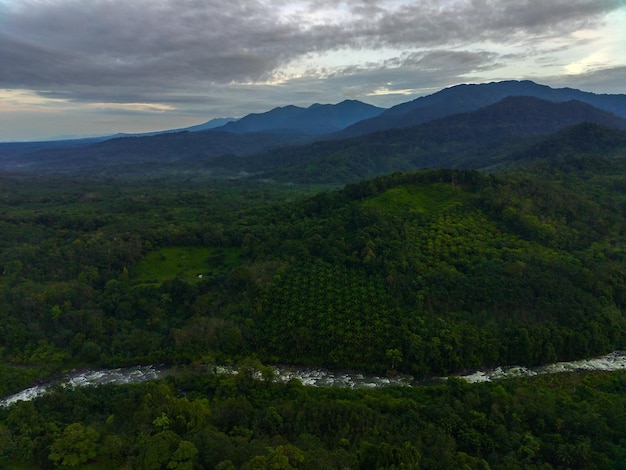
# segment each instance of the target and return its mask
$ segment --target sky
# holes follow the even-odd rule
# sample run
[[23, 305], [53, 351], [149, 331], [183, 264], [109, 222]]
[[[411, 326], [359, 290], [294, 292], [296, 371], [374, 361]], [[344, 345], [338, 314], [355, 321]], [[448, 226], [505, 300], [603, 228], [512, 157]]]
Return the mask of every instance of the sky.
[[528, 79], [557, 88], [571, 87], [597, 93], [626, 93], [626, 0], [298, 0], [0, 0], [0, 141], [41, 140], [51, 138], [143, 132], [186, 127], [220, 117], [239, 117], [290, 104], [301, 106], [355, 99], [386, 108], [457, 84]]

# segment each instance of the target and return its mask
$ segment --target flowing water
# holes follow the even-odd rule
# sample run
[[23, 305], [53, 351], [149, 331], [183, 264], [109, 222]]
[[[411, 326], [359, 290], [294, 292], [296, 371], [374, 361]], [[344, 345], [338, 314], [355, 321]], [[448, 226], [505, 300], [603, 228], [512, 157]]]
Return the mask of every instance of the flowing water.
[[50, 383], [31, 387], [9, 396], [0, 401], [0, 407], [6, 407], [18, 401], [29, 401], [44, 394], [54, 385], [60, 385], [64, 387], [76, 387], [109, 384], [121, 384], [138, 383], [146, 381], [159, 379], [168, 375], [168, 368], [152, 365], [146, 366], [137, 366], [124, 368], [97, 370], [88, 370], [69, 374], [57, 381]]
[[[22, 400], [28, 401], [44, 394], [54, 385], [70, 388], [106, 384], [122, 384], [137, 383], [164, 378], [172, 372], [172, 368], [161, 365], [148, 365], [114, 369], [90, 370], [69, 374], [57, 381], [47, 384], [34, 386], [0, 400], [0, 407], [5, 407]], [[274, 380], [286, 383], [297, 378], [304, 386], [362, 388], [371, 388], [394, 385], [413, 386], [425, 385], [415, 381], [409, 376], [397, 376], [391, 377], [379, 376], [350, 371], [335, 371], [319, 368], [309, 368], [286, 366], [274, 366]], [[532, 368], [516, 366], [504, 366], [455, 376], [472, 383], [499, 380], [516, 377], [526, 377], [544, 374], [551, 374], [572, 371], [603, 371], [626, 370], [626, 351], [616, 351], [605, 356], [591, 359], [558, 363]], [[236, 374], [237, 370], [231, 367], [215, 366], [208, 369], [209, 373], [221, 373]], [[444, 382], [447, 378], [441, 376], [428, 383]]]

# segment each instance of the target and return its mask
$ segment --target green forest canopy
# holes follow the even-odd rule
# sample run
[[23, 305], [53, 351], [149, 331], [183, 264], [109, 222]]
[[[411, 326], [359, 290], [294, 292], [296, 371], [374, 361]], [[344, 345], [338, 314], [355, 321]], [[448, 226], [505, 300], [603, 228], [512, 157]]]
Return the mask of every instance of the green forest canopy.
[[[247, 182], [178, 183], [165, 181], [80, 181], [68, 179], [2, 177], [0, 215], [0, 394], [5, 395], [49, 375], [80, 366], [113, 366], [158, 361], [190, 365], [190, 375], [157, 384], [65, 391], [0, 411], [0, 464], [14, 469], [17, 462], [37, 465], [148, 468], [319, 468], [322, 464], [360, 468], [461, 468], [510, 468], [526, 464], [548, 468], [617, 468], [624, 459], [624, 373], [577, 375], [471, 386], [453, 380], [445, 387], [367, 391], [310, 390], [295, 384], [249, 381], [248, 367], [277, 361], [385, 372], [407, 372], [419, 377], [496, 364], [533, 364], [605, 353], [626, 345], [626, 245], [626, 174], [623, 160], [583, 156], [535, 163], [515, 173], [488, 176], [472, 171], [433, 170], [388, 175], [330, 191]], [[193, 373], [199, 363], [237, 361], [243, 372], [237, 377], [204, 376]]]
[[[108, 366], [157, 361], [232, 360], [254, 353], [263, 361], [355, 368], [374, 371], [399, 370], [419, 377], [496, 364], [535, 364], [602, 354], [625, 345], [624, 176], [622, 159], [587, 161], [582, 157], [503, 176], [486, 176], [474, 171], [433, 170], [384, 176], [313, 196], [267, 183], [180, 184], [58, 181], [53, 178], [20, 181], [4, 178], [1, 241], [1, 353], [5, 363], [57, 369], [84, 364]], [[32, 377], [32, 371], [4, 366], [13, 375]]]

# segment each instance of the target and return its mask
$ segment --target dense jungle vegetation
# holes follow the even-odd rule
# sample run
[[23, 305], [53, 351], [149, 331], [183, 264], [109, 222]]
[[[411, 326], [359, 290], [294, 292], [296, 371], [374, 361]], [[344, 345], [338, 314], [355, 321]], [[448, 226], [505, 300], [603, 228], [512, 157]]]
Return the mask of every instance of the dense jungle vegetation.
[[[392, 174], [338, 188], [279, 185], [255, 181], [80, 180], [69, 177], [3, 176], [0, 181], [0, 392], [2, 396], [70, 368], [160, 362], [187, 364], [191, 369], [203, 363], [288, 363], [391, 373], [404, 372], [419, 378], [497, 364], [529, 365], [598, 355], [626, 346], [626, 160], [579, 155], [534, 163], [504, 175], [487, 175], [473, 171], [439, 170]], [[112, 463], [133, 468], [522, 468], [526, 465], [553, 468], [620, 468], [625, 441], [624, 373], [515, 381], [500, 385], [466, 386], [454, 380], [446, 387], [368, 391], [319, 390], [248, 380], [246, 372], [237, 377], [191, 376], [156, 384], [63, 391], [0, 411], [0, 464], [33, 463], [40, 467]]]
[[[136, 385], [60, 390], [31, 402], [20, 402], [8, 409], [0, 409], [0, 465], [6, 468], [169, 469], [320, 469], [324, 468], [381, 469], [621, 469], [626, 459], [626, 376], [624, 372], [556, 375], [471, 385], [456, 378], [444, 386], [411, 388], [407, 387], [361, 390], [304, 387], [298, 383], [280, 384], [252, 379], [247, 371], [256, 364], [248, 361], [237, 376], [189, 375], [161, 382]], [[14, 462], [30, 462], [33, 466], [19, 466]]]
[[[503, 176], [486, 176], [474, 171], [434, 170], [390, 175], [309, 196], [265, 183], [222, 183], [204, 186], [157, 183], [87, 182], [47, 179], [4, 179], [3, 184], [0, 272], [0, 343], [3, 365], [2, 394], [22, 385], [42, 366], [52, 371], [84, 364], [110, 366], [141, 362], [187, 362], [201, 360], [236, 360], [253, 354], [263, 361], [362, 369], [375, 372], [402, 371], [420, 377], [497, 364], [530, 365], [605, 353], [625, 345], [626, 264], [624, 246], [625, 225], [623, 159], [580, 158]], [[541, 170], [557, 177], [538, 176]]]

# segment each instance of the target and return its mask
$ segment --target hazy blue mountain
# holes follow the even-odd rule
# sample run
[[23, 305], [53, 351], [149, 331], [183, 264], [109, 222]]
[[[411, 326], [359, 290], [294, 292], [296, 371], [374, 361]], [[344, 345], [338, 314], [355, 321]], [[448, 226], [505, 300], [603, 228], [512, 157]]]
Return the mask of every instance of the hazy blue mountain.
[[260, 133], [250, 134], [237, 134], [215, 131], [163, 133], [151, 136], [129, 136], [112, 139], [86, 146], [66, 146], [21, 148], [21, 152], [17, 149], [10, 147], [4, 148], [0, 143], [0, 171], [60, 171], [64, 172], [83, 171], [88, 168], [125, 167], [127, 171], [131, 166], [151, 168], [165, 164], [170, 165], [174, 164], [184, 165], [184, 161], [191, 159], [204, 159], [224, 155], [238, 156], [255, 154], [267, 151], [275, 147], [305, 142], [305, 137], [297, 134]]
[[550, 135], [567, 127], [589, 122], [616, 129], [626, 129], [626, 120], [615, 115], [578, 101], [557, 103], [530, 97], [508, 97], [501, 101], [478, 110], [446, 117], [409, 128], [397, 128], [348, 139], [320, 142], [298, 148], [276, 149], [262, 156], [255, 156], [238, 160], [216, 159], [213, 164], [231, 165], [231, 170], [255, 172], [279, 179], [295, 181], [311, 181], [344, 183], [387, 173], [425, 168], [461, 168], [484, 169], [520, 160], [519, 151], [537, 142], [540, 137]]
[[267, 131], [286, 133], [292, 132], [313, 135], [318, 135], [332, 133], [345, 128], [356, 122], [376, 116], [383, 112], [384, 108], [377, 107], [355, 100], [346, 100], [337, 104], [314, 104], [306, 108], [291, 105], [283, 107], [278, 107], [264, 113], [254, 113], [218, 128], [218, 130], [240, 134]]
[[100, 141], [126, 137], [146, 137], [159, 135], [163, 134], [185, 132], [199, 132], [218, 128], [228, 123], [236, 120], [236, 118], [214, 118], [204, 123], [184, 128], [180, 128], [140, 133], [119, 133], [111, 135], [106, 138], [101, 138]]
[[238, 120], [235, 118], [229, 117], [227, 118], [215, 118], [201, 124], [181, 129], [179, 130], [182, 131], [196, 132], [214, 129], [221, 127], [229, 123]]
[[39, 141], [13, 142], [0, 142], [0, 168], [7, 168], [8, 162], [17, 162], [26, 155], [31, 155], [41, 153], [42, 155], [47, 151], [51, 152], [64, 149], [71, 151], [74, 149], [84, 147], [108, 140], [111, 136], [105, 137], [92, 137], [76, 139]]
[[[83, 171], [91, 167], [96, 173], [105, 168], [114, 169], [115, 174], [178, 171], [202, 171], [222, 175], [254, 175], [293, 181], [348, 182], [384, 173], [429, 167], [466, 168], [493, 168], [517, 160], [512, 155], [537, 142], [539, 137], [549, 135], [567, 127], [588, 122], [619, 129], [626, 129], [626, 120], [581, 101], [546, 100], [523, 95], [506, 97], [498, 102], [468, 112], [458, 113], [410, 127], [399, 127], [355, 137], [337, 138], [343, 134], [314, 134], [330, 127], [336, 128], [366, 112], [381, 113], [381, 109], [354, 101], [345, 101], [336, 105], [313, 105], [308, 108], [289, 106], [256, 115], [250, 115], [215, 129], [198, 132], [169, 132], [146, 136], [117, 138], [97, 143], [79, 141], [65, 145], [59, 142], [43, 143], [0, 144], [0, 169], [7, 171]], [[466, 103], [461, 94], [475, 107], [479, 95], [494, 96], [487, 92], [491, 87], [520, 90], [524, 88], [544, 91], [549, 94], [555, 90], [528, 82], [502, 82], [498, 84], [455, 86], [456, 100], [442, 100], [450, 113], [454, 103]], [[398, 113], [401, 117], [422, 111], [421, 107], [403, 114], [396, 107], [384, 112]], [[569, 93], [590, 94], [567, 89]], [[611, 95], [617, 101], [624, 95]], [[442, 90], [440, 97], [452, 91]], [[477, 93], [467, 93], [471, 89]]]
[[460, 113], [472, 111], [498, 102], [507, 97], [514, 96], [529, 96], [555, 102], [574, 100], [589, 104], [599, 109], [613, 113], [626, 119], [626, 95], [622, 94], [608, 95], [591, 93], [569, 88], [556, 89], [529, 81], [503, 81], [483, 84], [463, 84], [444, 89], [436, 93], [394, 106], [373, 118], [356, 123], [339, 134], [343, 136], [356, 136], [387, 129], [409, 127], [440, 118]]

